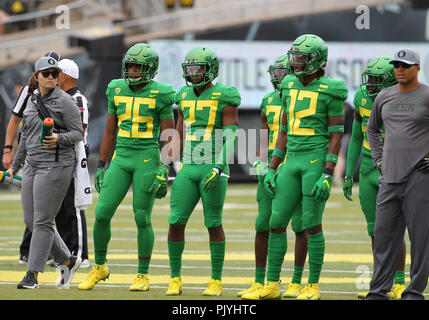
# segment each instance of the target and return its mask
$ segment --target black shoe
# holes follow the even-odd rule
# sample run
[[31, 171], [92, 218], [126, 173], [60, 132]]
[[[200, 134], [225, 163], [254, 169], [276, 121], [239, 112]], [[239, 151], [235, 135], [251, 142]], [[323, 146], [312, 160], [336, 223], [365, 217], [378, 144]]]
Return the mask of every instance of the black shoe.
[[34, 289], [39, 287], [38, 282], [33, 271], [28, 271], [22, 281], [17, 285], [17, 289]]
[[71, 256], [70, 259], [70, 263], [67, 265], [63, 265], [61, 264], [57, 266], [57, 270], [61, 273], [60, 277], [58, 277], [56, 284], [57, 288], [60, 289], [64, 288], [68, 288], [73, 278], [75, 273], [80, 266], [82, 262], [82, 258], [81, 257]]
[[28, 255], [20, 255], [18, 262], [18, 264], [28, 264]]

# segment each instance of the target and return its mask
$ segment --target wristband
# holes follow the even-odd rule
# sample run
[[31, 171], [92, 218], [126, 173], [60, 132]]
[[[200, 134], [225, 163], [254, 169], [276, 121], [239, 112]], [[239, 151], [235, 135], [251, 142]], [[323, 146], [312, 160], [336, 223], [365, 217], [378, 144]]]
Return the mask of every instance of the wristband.
[[335, 126], [332, 126], [328, 127], [328, 133], [338, 132], [343, 133], [344, 131], [344, 125], [339, 125]]
[[325, 162], [334, 162], [332, 163], [337, 164], [338, 158], [338, 156], [334, 154], [330, 154], [328, 153], [325, 158]]
[[98, 160], [97, 169], [100, 168], [104, 168], [105, 167], [105, 163], [107, 162], [100, 160]]
[[8, 149], [12, 150], [13, 148], [13, 146], [11, 145], [6, 145], [5, 144], [4, 149]]
[[285, 151], [275, 148], [272, 154], [272, 156], [275, 156], [281, 159], [282, 160], [284, 159], [285, 155]]
[[324, 174], [327, 174], [333, 176], [333, 169], [327, 168], [326, 167], [323, 171]]

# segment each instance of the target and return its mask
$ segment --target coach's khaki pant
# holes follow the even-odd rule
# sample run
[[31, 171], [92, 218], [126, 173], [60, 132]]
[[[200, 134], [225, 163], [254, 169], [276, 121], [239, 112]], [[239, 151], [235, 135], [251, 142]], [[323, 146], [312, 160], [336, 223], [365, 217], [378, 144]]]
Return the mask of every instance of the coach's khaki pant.
[[50, 254], [56, 262], [62, 262], [71, 256], [70, 252], [58, 233], [54, 228], [55, 218], [59, 210], [71, 181], [74, 170], [74, 166], [63, 167], [37, 168], [26, 163], [23, 168], [22, 179], [21, 194], [24, 218], [25, 225], [32, 231], [32, 235], [28, 260], [28, 270], [31, 271], [43, 272], [48, 258]]

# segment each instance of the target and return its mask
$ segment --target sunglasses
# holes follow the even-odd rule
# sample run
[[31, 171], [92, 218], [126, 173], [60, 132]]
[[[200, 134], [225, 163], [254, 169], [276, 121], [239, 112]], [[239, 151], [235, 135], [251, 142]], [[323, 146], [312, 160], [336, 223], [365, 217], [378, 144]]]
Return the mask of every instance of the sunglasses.
[[41, 72], [43, 76], [43, 77], [48, 78], [51, 74], [53, 78], [58, 78], [59, 74], [59, 71], [55, 70], [51, 71], [47, 70], [45, 70], [41, 71]]
[[411, 65], [403, 62], [394, 62], [392, 63], [395, 69], [397, 69], [401, 67], [401, 66], [405, 69], [409, 69], [411, 67], [417, 65], [415, 64]]

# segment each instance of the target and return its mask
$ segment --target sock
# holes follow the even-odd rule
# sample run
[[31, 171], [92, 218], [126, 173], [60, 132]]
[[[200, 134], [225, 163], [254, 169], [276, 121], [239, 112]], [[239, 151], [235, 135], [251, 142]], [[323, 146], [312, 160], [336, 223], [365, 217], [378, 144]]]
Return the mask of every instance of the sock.
[[266, 270], [266, 268], [264, 267], [256, 267], [255, 270], [255, 282], [259, 283], [263, 285], [264, 285]]
[[183, 241], [184, 242], [179, 241], [179, 242], [168, 241], [168, 247], [169, 259], [171, 274], [170, 273], [171, 278], [178, 277], [182, 276], [181, 275], [182, 254], [185, 246], [185, 242]]
[[137, 241], [138, 245], [138, 273], [148, 274], [149, 266], [153, 248], [154, 244], [154, 236], [153, 229], [151, 224], [147, 224], [141, 227], [138, 227]]
[[309, 274], [308, 283], [318, 283], [319, 281], [321, 271], [324, 259], [325, 245], [325, 240], [323, 235], [323, 231], [322, 231], [314, 235], [308, 235], [308, 247], [309, 269]]
[[405, 284], [405, 271], [403, 270], [397, 270], [395, 273], [395, 277], [394, 284], [398, 284], [402, 285]]
[[106, 263], [107, 247], [110, 240], [111, 234], [110, 221], [105, 221], [104, 219], [100, 221], [96, 219], [94, 224], [93, 235], [94, 244], [95, 264], [102, 265]]
[[294, 283], [301, 284], [302, 277], [303, 273], [304, 267], [294, 266], [294, 270], [293, 277], [291, 282]]
[[224, 263], [225, 253], [225, 241], [210, 241], [211, 262], [212, 266], [212, 274], [211, 278], [217, 280], [221, 280], [221, 277]]
[[282, 233], [274, 233], [270, 232], [269, 236], [268, 247], [268, 264], [267, 281], [272, 282], [279, 281], [280, 277], [281, 269], [283, 262], [287, 249], [287, 236], [286, 232]]

